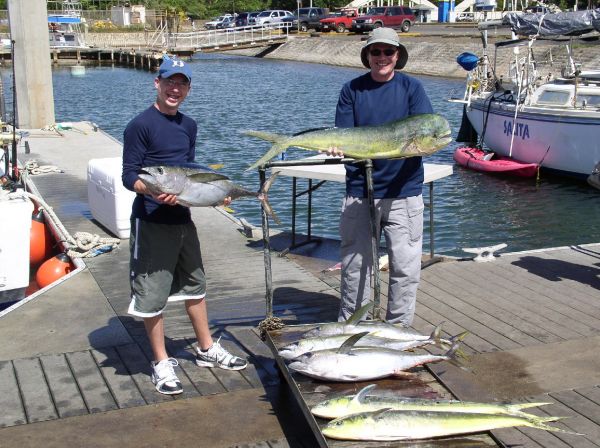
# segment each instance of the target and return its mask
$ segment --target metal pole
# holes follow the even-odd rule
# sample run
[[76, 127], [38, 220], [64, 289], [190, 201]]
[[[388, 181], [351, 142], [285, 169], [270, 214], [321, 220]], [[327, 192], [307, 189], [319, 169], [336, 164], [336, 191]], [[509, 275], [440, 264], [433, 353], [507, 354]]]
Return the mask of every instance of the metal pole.
[[308, 200], [308, 204], [307, 235], [307, 240], [310, 241], [311, 239], [311, 230], [312, 208], [312, 179], [309, 179]]
[[379, 245], [376, 220], [376, 213], [374, 195], [374, 190], [372, 176], [373, 165], [372, 160], [368, 159], [365, 162], [365, 171], [367, 186], [367, 193], [370, 212], [371, 229], [372, 251], [373, 290], [374, 291], [373, 308], [373, 319], [377, 320], [381, 320], [380, 297], [380, 276], [378, 258], [378, 249]]
[[291, 229], [292, 233], [291, 240], [291, 247], [295, 246], [296, 240], [296, 214], [297, 182], [297, 178], [293, 176], [293, 180], [292, 205], [292, 220]]
[[434, 256], [434, 225], [433, 215], [434, 211], [433, 208], [433, 182], [429, 182], [429, 223], [430, 245], [430, 260], [433, 260]]
[[[268, 218], [264, 207], [261, 207], [262, 226], [263, 238], [263, 251], [265, 271], [266, 297], [266, 319], [273, 317], [273, 295], [272, 278], [271, 261]], [[266, 170], [263, 168], [259, 169], [260, 181], [260, 188], [262, 189], [266, 180]]]

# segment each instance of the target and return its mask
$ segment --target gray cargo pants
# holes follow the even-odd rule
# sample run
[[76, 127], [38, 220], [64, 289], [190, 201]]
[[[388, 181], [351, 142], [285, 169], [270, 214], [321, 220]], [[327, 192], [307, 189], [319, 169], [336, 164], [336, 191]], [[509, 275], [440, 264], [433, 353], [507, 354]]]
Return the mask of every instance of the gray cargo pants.
[[[389, 263], [389, 277], [388, 304], [386, 320], [392, 323], [400, 323], [407, 326], [411, 325], [414, 317], [417, 290], [420, 278], [423, 228], [423, 199], [421, 195], [400, 199], [375, 199], [378, 242], [382, 229], [386, 240]], [[342, 321], [348, 319], [351, 315], [371, 298], [372, 255], [370, 229], [370, 213], [367, 199], [346, 196], [343, 202], [340, 225], [342, 268], [341, 281], [341, 304], [338, 320]]]

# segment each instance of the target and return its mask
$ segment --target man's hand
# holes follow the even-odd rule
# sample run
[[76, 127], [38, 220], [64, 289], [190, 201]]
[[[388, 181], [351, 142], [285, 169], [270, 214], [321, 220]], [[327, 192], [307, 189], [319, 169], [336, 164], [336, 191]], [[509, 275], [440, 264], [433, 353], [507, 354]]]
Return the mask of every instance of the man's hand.
[[223, 202], [223, 206], [227, 207], [228, 206], [231, 204], [232, 200], [232, 198], [231, 197], [228, 197], [224, 198]]
[[344, 154], [342, 150], [336, 147], [331, 147], [324, 151], [319, 151], [320, 153], [324, 153], [329, 156], [340, 157], [344, 157]]
[[175, 195], [163, 193], [157, 195], [150, 192], [146, 185], [142, 181], [138, 179], [134, 184], [134, 191], [138, 193], [151, 196], [159, 202], [163, 204], [170, 205], [177, 205], [177, 196]]

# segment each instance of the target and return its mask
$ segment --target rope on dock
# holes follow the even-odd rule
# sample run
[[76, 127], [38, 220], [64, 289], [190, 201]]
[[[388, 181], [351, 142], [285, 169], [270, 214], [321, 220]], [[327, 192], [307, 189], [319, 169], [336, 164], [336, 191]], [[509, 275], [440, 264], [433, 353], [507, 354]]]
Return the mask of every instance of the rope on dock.
[[26, 161], [24, 167], [30, 175], [36, 175], [50, 173], [55, 172], [61, 173], [65, 172], [54, 165], [39, 165], [37, 161], [33, 159]]
[[111, 251], [120, 244], [120, 238], [102, 237], [98, 235], [85, 232], [77, 232], [72, 236], [62, 224], [52, 208], [42, 198], [26, 191], [13, 192], [8, 194], [10, 198], [26, 197], [37, 203], [40, 207], [54, 223], [59, 234], [57, 238], [67, 246], [66, 254], [71, 258], [76, 258], [93, 257]]
[[258, 324], [258, 328], [260, 332], [260, 337], [264, 340], [266, 337], [266, 333], [270, 331], [278, 330], [284, 327], [285, 325], [281, 319], [273, 316], [269, 316], [262, 321]]

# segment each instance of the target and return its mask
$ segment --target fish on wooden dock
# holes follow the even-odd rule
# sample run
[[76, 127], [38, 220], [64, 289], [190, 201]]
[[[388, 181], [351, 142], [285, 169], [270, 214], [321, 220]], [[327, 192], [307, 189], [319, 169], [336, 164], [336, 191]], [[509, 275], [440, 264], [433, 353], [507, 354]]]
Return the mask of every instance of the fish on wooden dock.
[[321, 431], [326, 437], [343, 440], [382, 441], [415, 440], [474, 433], [496, 429], [522, 426], [575, 435], [579, 434], [548, 425], [547, 422], [551, 422], [561, 419], [561, 417], [550, 417], [526, 416], [507, 414], [463, 413], [436, 411], [411, 411], [386, 409], [376, 411], [358, 413], [330, 421]]
[[222, 205], [225, 198], [229, 197], [233, 200], [246, 197], [255, 197], [260, 200], [266, 212], [279, 224], [279, 221], [268, 201], [268, 191], [278, 173], [273, 174], [265, 183], [260, 192], [250, 191], [233, 182], [226, 176], [203, 166], [194, 164], [186, 164], [175, 166], [159, 166], [143, 167], [138, 175], [141, 180], [154, 195], [163, 193], [176, 195], [179, 204], [190, 207], [206, 207]]
[[423, 364], [455, 359], [456, 352], [459, 348], [457, 343], [443, 355], [423, 354], [411, 354], [406, 352], [377, 347], [354, 347], [357, 341], [369, 332], [365, 332], [350, 336], [339, 349], [320, 350], [303, 354], [296, 358], [288, 365], [289, 369], [309, 377], [321, 380], [346, 382], [374, 380], [391, 376], [399, 376], [407, 374], [406, 370]]
[[464, 413], [509, 414], [530, 418], [536, 416], [521, 411], [523, 409], [552, 404], [547, 402], [503, 403], [490, 403], [453, 400], [410, 398], [392, 395], [369, 395], [377, 385], [372, 384], [363, 388], [355, 395], [345, 395], [336, 397], [320, 402], [311, 408], [311, 413], [318, 417], [329, 419], [339, 418], [361, 412], [371, 412], [383, 409], [389, 409], [411, 411], [438, 411]]
[[345, 156], [357, 159], [395, 159], [430, 155], [448, 145], [452, 140], [450, 127], [448, 121], [440, 115], [434, 114], [414, 115], [379, 126], [367, 126], [348, 128], [332, 128], [316, 130], [301, 133], [294, 136], [288, 136], [258, 131], [245, 131], [246, 135], [255, 137], [274, 143], [269, 151], [247, 169], [256, 169], [284, 151], [289, 147], [295, 147], [307, 150], [318, 151], [326, 151], [334, 146], [343, 152]]

